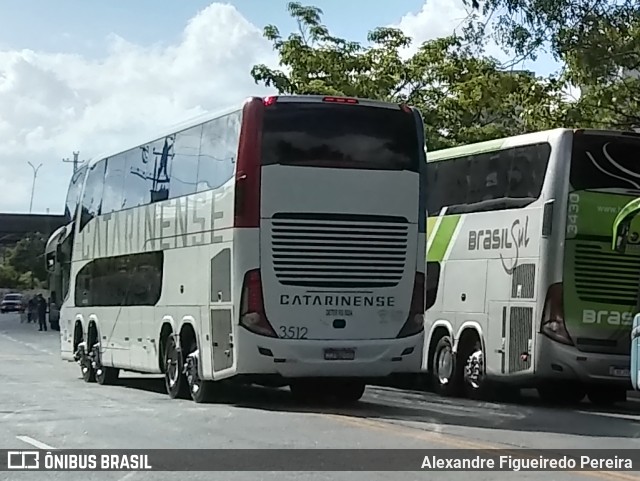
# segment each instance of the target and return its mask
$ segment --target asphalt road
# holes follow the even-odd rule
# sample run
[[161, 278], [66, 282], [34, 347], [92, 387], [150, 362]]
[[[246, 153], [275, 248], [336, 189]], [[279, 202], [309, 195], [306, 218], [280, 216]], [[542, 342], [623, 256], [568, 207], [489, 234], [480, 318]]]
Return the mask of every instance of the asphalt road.
[[[78, 365], [60, 361], [58, 332], [39, 332], [33, 324], [20, 324], [18, 315], [0, 315], [0, 449], [28, 449], [34, 446], [43, 449], [83, 448], [87, 449], [192, 448], [409, 448], [419, 449], [472, 448], [486, 449], [497, 448], [640, 448], [640, 402], [633, 400], [615, 411], [595, 411], [587, 404], [577, 409], [558, 409], [541, 406], [535, 399], [525, 399], [521, 404], [505, 404], [443, 399], [432, 394], [381, 388], [368, 388], [360, 405], [345, 409], [301, 406], [293, 401], [287, 389], [225, 388], [218, 403], [201, 405], [181, 400], [170, 400], [164, 392], [162, 378], [127, 374], [116, 387], [83, 383]], [[143, 472], [25, 473], [0, 472], [0, 480], [103, 480], [126, 481], [163, 480], [346, 480], [353, 481], [455, 479], [491, 480], [495, 479], [570, 480], [588, 479], [640, 481], [640, 473], [601, 472], [576, 473], [521, 472], [517, 473], [478, 472], [474, 473], [373, 473], [369, 472], [279, 473], [234, 472], [182, 473]]]

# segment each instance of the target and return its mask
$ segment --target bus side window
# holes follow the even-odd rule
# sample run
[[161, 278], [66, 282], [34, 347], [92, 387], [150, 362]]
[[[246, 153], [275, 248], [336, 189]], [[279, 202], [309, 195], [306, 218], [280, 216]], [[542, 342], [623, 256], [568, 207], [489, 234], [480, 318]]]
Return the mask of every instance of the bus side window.
[[535, 169], [531, 169], [529, 158], [523, 152], [516, 152], [512, 149], [504, 151], [505, 159], [505, 164], [509, 165], [508, 176], [508, 189], [507, 196], [515, 198], [529, 197], [533, 195], [530, 191], [531, 182], [525, 182], [525, 175], [535, 175]]
[[427, 280], [426, 303], [426, 310], [430, 309], [435, 303], [437, 298], [438, 288], [440, 278], [441, 266], [439, 262], [427, 262]]

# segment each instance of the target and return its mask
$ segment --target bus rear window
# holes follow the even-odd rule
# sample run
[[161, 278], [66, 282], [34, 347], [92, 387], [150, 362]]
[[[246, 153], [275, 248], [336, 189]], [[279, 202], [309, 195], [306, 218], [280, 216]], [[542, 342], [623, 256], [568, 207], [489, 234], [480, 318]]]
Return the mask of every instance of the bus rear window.
[[631, 136], [625, 137], [613, 135], [576, 134], [574, 138], [572, 158], [570, 173], [570, 182], [573, 190], [616, 189], [623, 189], [640, 190], [640, 158], [638, 154], [640, 150], [640, 136]]
[[420, 149], [414, 115], [403, 110], [354, 105], [315, 103], [274, 103], [265, 108], [262, 145], [262, 165], [283, 165], [380, 170], [403, 170], [418, 171]]

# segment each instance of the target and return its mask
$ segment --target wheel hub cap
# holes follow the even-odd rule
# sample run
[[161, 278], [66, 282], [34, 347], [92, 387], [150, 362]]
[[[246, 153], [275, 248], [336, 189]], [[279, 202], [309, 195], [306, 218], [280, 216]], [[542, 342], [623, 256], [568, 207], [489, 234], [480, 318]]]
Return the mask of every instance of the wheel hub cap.
[[442, 350], [439, 355], [437, 367], [437, 371], [438, 377], [441, 383], [444, 384], [448, 383], [452, 373], [453, 367], [453, 356], [451, 350], [447, 348]]

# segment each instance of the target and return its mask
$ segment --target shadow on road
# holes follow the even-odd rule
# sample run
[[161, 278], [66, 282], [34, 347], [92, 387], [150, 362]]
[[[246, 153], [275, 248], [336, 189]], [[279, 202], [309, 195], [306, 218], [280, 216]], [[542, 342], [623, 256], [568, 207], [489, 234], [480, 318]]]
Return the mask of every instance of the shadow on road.
[[[274, 412], [321, 413], [368, 419], [408, 421], [490, 429], [599, 437], [640, 438], [640, 403], [629, 402], [616, 409], [598, 410], [586, 402], [573, 408], [556, 408], [542, 406], [538, 398], [524, 397], [517, 404], [495, 403], [486, 403], [463, 399], [443, 398], [430, 393], [381, 387], [368, 387], [362, 402], [346, 407], [322, 403], [314, 404], [303, 404], [295, 400], [287, 388], [280, 389], [219, 383], [214, 403]], [[165, 394], [163, 378], [126, 378], [119, 381], [121, 387]]]

